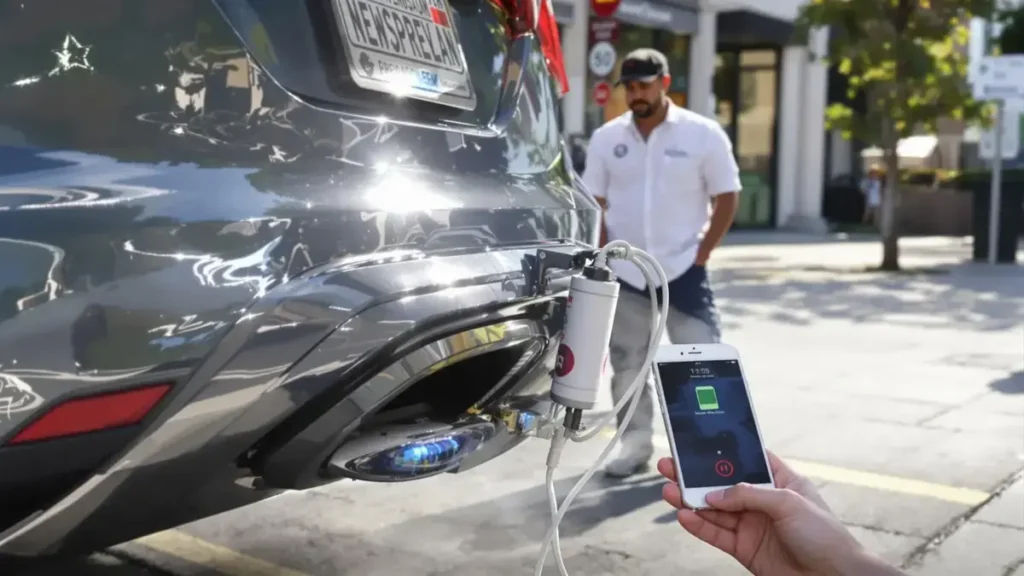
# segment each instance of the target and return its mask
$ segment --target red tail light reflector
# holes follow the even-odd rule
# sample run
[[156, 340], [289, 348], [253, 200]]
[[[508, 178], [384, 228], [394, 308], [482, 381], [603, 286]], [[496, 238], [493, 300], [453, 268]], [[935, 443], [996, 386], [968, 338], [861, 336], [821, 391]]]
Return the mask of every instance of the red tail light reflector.
[[23, 429], [6, 443], [11, 445], [57, 438], [137, 424], [143, 420], [171, 388], [171, 384], [159, 384], [128, 390], [69, 400], [54, 407]]
[[554, 15], [552, 0], [494, 0], [507, 15], [509, 20], [508, 27], [511, 36], [515, 37], [521, 34], [531, 32], [536, 33], [549, 71], [559, 84], [560, 95], [564, 96], [569, 91], [567, 76], [565, 69], [557, 22]]
[[538, 34], [549, 71], [558, 81], [561, 95], [565, 95], [569, 90], [567, 75], [565, 71], [564, 58], [560, 40], [558, 25], [553, 10], [552, 0], [540, 0], [541, 6], [538, 24]]

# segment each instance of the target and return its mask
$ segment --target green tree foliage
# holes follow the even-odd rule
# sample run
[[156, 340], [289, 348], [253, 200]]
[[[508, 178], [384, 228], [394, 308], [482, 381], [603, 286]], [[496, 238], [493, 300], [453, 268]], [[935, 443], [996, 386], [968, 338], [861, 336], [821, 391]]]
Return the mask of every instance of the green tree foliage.
[[830, 31], [829, 54], [823, 58], [849, 80], [850, 100], [859, 93], [866, 97], [866, 111], [858, 112], [843, 104], [832, 104], [826, 112], [826, 124], [844, 135], [878, 147], [883, 151], [887, 178], [882, 200], [880, 223], [883, 241], [882, 270], [899, 269], [898, 234], [895, 215], [899, 200], [897, 143], [902, 138], [914, 135], [920, 130], [934, 130], [938, 120], [943, 117], [971, 121], [985, 117], [983, 104], [973, 101], [966, 79], [967, 63], [968, 22], [972, 16], [986, 16], [992, 13], [992, 0], [810, 0], [801, 10], [797, 20], [798, 35], [806, 41], [814, 29], [826, 28]]

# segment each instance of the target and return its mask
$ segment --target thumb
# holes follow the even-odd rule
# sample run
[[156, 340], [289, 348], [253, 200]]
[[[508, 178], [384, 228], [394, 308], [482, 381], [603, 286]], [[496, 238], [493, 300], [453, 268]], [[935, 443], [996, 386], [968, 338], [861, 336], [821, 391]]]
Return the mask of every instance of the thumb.
[[719, 510], [730, 512], [754, 511], [763, 513], [775, 520], [780, 520], [792, 514], [799, 505], [799, 495], [789, 490], [764, 487], [742, 483], [722, 491], [718, 491], [707, 494], [706, 501], [712, 507]]

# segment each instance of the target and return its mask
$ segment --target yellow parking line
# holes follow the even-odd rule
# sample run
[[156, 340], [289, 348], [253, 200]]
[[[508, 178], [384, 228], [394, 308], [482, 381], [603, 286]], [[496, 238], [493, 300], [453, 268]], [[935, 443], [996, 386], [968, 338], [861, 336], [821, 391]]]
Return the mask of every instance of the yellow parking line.
[[970, 506], [976, 506], [986, 501], [991, 495], [981, 490], [953, 486], [839, 467], [818, 463], [787, 459], [786, 461], [798, 472], [806, 476], [816, 479], [891, 492], [924, 497]]
[[164, 554], [201, 566], [212, 569], [226, 576], [310, 576], [302, 572], [281, 566], [243, 554], [222, 546], [211, 543], [178, 530], [167, 530], [138, 539], [134, 542]]
[[[890, 492], [923, 497], [975, 507], [990, 498], [990, 494], [981, 490], [953, 486], [829, 465], [786, 458], [786, 462], [798, 472], [813, 479]], [[667, 437], [655, 436], [655, 443], [668, 450]], [[614, 437], [615, 429], [606, 429], [601, 432], [607, 438]]]

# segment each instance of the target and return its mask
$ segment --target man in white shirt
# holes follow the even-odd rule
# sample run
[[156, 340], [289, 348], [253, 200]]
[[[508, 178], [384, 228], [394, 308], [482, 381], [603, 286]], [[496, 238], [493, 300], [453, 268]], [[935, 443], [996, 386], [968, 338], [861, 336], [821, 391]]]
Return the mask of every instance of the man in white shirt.
[[[590, 140], [583, 180], [588, 189], [604, 208], [603, 231], [608, 240], [622, 239], [651, 253], [666, 270], [671, 309], [666, 331], [674, 344], [719, 342], [718, 316], [704, 265], [733, 222], [741, 187], [738, 168], [728, 136], [716, 121], [676, 106], [666, 95], [670, 80], [666, 56], [653, 49], [638, 49], [627, 55], [621, 66], [619, 83], [624, 86], [630, 110], [595, 130]], [[627, 392], [645, 356], [651, 319], [645, 279], [632, 263], [613, 261], [613, 268], [622, 284], [611, 341], [610, 360], [613, 368], [612, 389], [616, 402]], [[623, 440], [620, 455], [605, 469], [608, 475], [621, 478], [645, 471], [653, 454], [654, 405], [650, 379]], [[665, 287], [658, 286], [659, 301]]]

